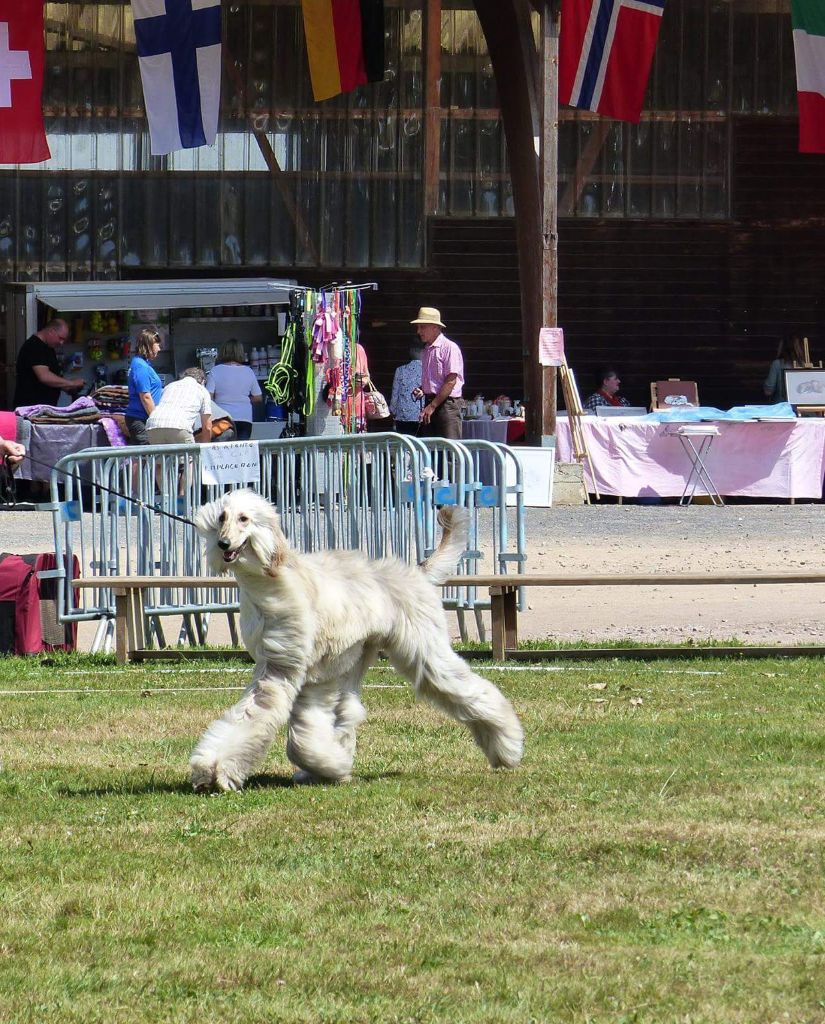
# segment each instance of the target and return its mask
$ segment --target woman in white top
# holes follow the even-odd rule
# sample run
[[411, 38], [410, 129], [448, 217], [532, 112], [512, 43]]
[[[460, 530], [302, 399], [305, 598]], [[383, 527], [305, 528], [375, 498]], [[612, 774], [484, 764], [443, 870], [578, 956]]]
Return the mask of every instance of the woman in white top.
[[242, 345], [235, 339], [229, 339], [220, 348], [217, 363], [208, 376], [206, 386], [214, 401], [229, 413], [234, 422], [238, 440], [247, 440], [251, 437], [253, 413], [251, 404], [262, 402], [262, 392], [255, 373], [245, 362], [245, 355]]

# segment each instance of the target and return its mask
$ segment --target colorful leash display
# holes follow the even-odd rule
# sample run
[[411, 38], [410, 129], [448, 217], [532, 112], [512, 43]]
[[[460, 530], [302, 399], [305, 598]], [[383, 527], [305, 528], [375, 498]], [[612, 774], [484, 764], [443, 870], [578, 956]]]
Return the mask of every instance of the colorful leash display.
[[264, 386], [266, 391], [277, 404], [287, 407], [291, 405], [294, 397], [294, 390], [298, 375], [294, 363], [296, 326], [294, 320], [290, 317], [281, 345], [281, 355], [277, 363], [270, 371]]

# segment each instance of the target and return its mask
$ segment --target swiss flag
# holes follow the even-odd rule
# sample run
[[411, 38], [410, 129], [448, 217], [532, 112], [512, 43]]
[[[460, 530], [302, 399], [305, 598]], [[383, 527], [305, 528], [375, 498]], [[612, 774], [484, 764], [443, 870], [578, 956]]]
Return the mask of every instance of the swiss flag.
[[50, 153], [44, 129], [41, 100], [45, 53], [43, 11], [43, 0], [0, 0], [0, 163], [36, 163], [49, 159]]

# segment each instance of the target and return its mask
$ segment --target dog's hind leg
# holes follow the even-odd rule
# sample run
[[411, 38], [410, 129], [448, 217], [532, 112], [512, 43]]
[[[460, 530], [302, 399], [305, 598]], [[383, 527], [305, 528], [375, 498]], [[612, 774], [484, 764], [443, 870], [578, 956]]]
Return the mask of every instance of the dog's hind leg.
[[326, 683], [318, 683], [305, 687], [294, 705], [290, 719], [287, 746], [287, 756], [299, 769], [293, 781], [304, 783], [319, 781], [345, 782], [350, 780], [356, 745], [356, 728], [367, 716], [356, 692], [348, 691], [341, 693], [338, 681]]
[[378, 653], [376, 647], [366, 646], [361, 656], [350, 671], [343, 673], [339, 681], [339, 697], [335, 710], [335, 734], [338, 741], [350, 756], [351, 764], [354, 759], [356, 748], [357, 730], [367, 717], [367, 713], [360, 699], [361, 687], [364, 676]]
[[413, 652], [405, 645], [403, 650], [386, 651], [394, 666], [413, 683], [418, 696], [437, 706], [453, 718], [467, 726], [493, 768], [514, 768], [519, 764], [523, 751], [523, 730], [511, 704], [492, 683], [472, 671], [466, 662], [455, 653], [446, 636], [430, 637], [426, 650], [423, 644]]
[[265, 663], [256, 667], [253, 680], [239, 702], [210, 724], [198, 742], [190, 758], [191, 781], [195, 791], [205, 791], [215, 787], [225, 791], [240, 789], [253, 771], [261, 764], [277, 732], [288, 720], [300, 683], [273, 672]]
[[366, 718], [366, 712], [360, 699], [361, 682], [377, 652], [375, 648], [369, 646], [364, 648], [349, 667], [336, 664], [330, 671], [338, 673], [338, 678], [307, 686], [296, 701], [290, 720], [287, 750], [287, 757], [300, 768], [294, 777], [294, 782], [307, 783], [318, 781], [349, 781], [356, 749], [357, 729]]

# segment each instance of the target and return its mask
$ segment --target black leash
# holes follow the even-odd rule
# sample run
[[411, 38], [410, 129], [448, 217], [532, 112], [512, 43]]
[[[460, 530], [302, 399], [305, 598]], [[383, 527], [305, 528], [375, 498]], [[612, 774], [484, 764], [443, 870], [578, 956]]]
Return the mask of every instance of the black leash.
[[0, 502], [7, 504], [13, 505], [17, 502], [15, 479], [14, 481], [13, 471], [4, 459], [0, 463]]
[[[94, 486], [101, 490], [130, 502], [140, 507], [179, 522], [192, 526], [195, 526], [192, 520], [172, 513], [155, 504], [149, 503], [95, 482]], [[62, 474], [75, 480], [80, 484], [89, 486], [89, 481], [84, 480], [80, 475], [57, 467], [38, 459], [33, 458], [27, 453], [27, 457], [31, 463]], [[79, 508], [82, 512], [82, 501]]]

